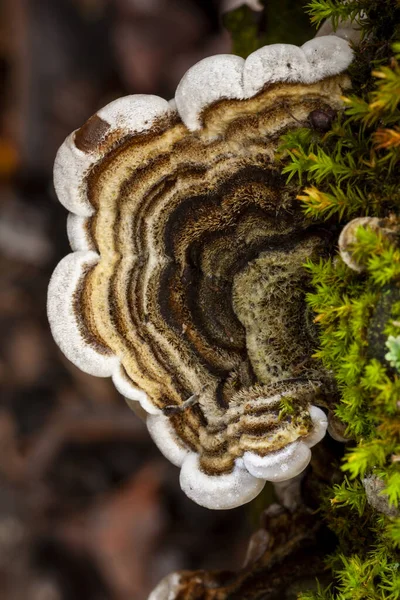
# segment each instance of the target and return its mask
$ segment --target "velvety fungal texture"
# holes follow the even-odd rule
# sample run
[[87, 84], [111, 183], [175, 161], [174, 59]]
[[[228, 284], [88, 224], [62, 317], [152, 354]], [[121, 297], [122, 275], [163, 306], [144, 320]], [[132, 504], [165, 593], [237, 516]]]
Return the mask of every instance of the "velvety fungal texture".
[[342, 72], [351, 61], [351, 50], [345, 40], [329, 36], [307, 42], [302, 48], [277, 43], [254, 52], [246, 61], [236, 56], [222, 55], [205, 59], [189, 70], [178, 86], [174, 104], [153, 96], [133, 96], [113, 101], [68, 138], [59, 151], [55, 167], [55, 187], [60, 200], [71, 212], [68, 228], [73, 253], [60, 262], [50, 282], [48, 312], [54, 338], [68, 358], [88, 374], [113, 377], [114, 384], [130, 402], [138, 402], [147, 414], [149, 431], [163, 453], [181, 468], [181, 486], [193, 500], [210, 508], [232, 508], [250, 500], [259, 493], [266, 479], [280, 481], [297, 475], [310, 461], [310, 449], [324, 434], [328, 424], [324, 412], [312, 404], [325, 404], [326, 374], [311, 357], [314, 345], [313, 328], [304, 299], [308, 284], [303, 262], [331, 251], [335, 242], [326, 228], [306, 219], [296, 199], [296, 189], [286, 183], [274, 158], [280, 135], [290, 129], [308, 125], [311, 112], [339, 110], [348, 80]]

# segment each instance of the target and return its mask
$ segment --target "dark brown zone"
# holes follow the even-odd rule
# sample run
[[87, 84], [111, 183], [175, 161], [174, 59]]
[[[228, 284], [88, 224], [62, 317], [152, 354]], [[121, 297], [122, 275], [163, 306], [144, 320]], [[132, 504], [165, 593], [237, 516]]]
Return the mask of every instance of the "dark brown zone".
[[[182, 272], [182, 266], [173, 262], [165, 268], [160, 280], [158, 300], [160, 313], [165, 321], [179, 334], [182, 327], [182, 314], [180, 306], [173, 299], [177, 289], [182, 286], [184, 293], [184, 301], [190, 312], [190, 322], [200, 331], [209, 331], [208, 322], [214, 323], [220, 306], [224, 312], [230, 313], [232, 321], [244, 333], [243, 327], [238, 321], [232, 307], [231, 296], [232, 278], [239, 271], [262, 251], [285, 247], [291, 249], [302, 239], [312, 233], [316, 226], [312, 226], [305, 230], [267, 237], [252, 245], [245, 247], [242, 255], [235, 258], [235, 264], [229, 273], [229, 279], [222, 280], [219, 276], [214, 284], [218, 284], [221, 294], [217, 296], [215, 309], [205, 316], [199, 306], [199, 288], [205, 276], [199, 270], [199, 254], [202, 248], [208, 245], [211, 240], [226, 234], [226, 230], [218, 231], [211, 231], [203, 236], [201, 240], [193, 243], [187, 248], [188, 264]], [[249, 168], [246, 173], [240, 172], [222, 185], [215, 193], [188, 199], [181, 203], [171, 215], [165, 230], [165, 239], [166, 253], [170, 255], [172, 261], [174, 254], [174, 242], [179, 231], [187, 228], [188, 214], [193, 213], [190, 220], [197, 223], [196, 207], [201, 207], [204, 213], [208, 212], [207, 206], [218, 208], [223, 197], [240, 181], [256, 178], [265, 184], [266, 173], [257, 168]], [[207, 360], [196, 345], [191, 344], [192, 349], [209, 372], [226, 381], [230, 371], [218, 368]], [[219, 346], [237, 354], [238, 349], [234, 343], [224, 345], [220, 339], [214, 340], [211, 329], [207, 338]], [[225, 381], [219, 385], [218, 404], [222, 407], [227, 407], [227, 402], [222, 391]], [[246, 361], [246, 350], [243, 338], [239, 353]], [[260, 218], [267, 213], [259, 208], [251, 207], [258, 212]], [[235, 239], [233, 222], [227, 227], [232, 229], [232, 237]], [[249, 210], [243, 202], [242, 211]], [[276, 182], [282, 184], [282, 179], [278, 176]], [[239, 211], [235, 221], [243, 216]], [[170, 294], [166, 294], [165, 290], [173, 290]], [[233, 240], [232, 244], [226, 243], [227, 247], [232, 248]]]
[[[306, 221], [299, 210], [298, 203], [294, 204], [294, 194], [291, 205], [283, 206], [280, 197], [280, 190], [286, 186], [285, 178], [272, 168], [263, 168], [255, 166], [248, 166], [236, 172], [219, 186], [214, 192], [201, 196], [190, 197], [181, 202], [176, 210], [171, 214], [165, 228], [164, 239], [165, 254], [173, 258], [175, 251], [175, 240], [179, 231], [187, 226], [187, 216], [192, 206], [198, 213], [198, 206], [202, 207], [205, 213], [204, 206], [219, 208], [224, 197], [229, 195], [241, 184], [247, 186], [254, 182], [265, 186], [269, 193], [274, 193], [274, 203], [270, 203], [269, 208], [274, 218], [285, 216], [290, 209], [297, 212], [304, 227]], [[238, 204], [237, 214], [230, 225], [234, 225], [243, 212], [243, 208]], [[261, 217], [266, 211], [266, 207], [258, 207]], [[188, 261], [194, 257], [190, 254], [193, 244], [188, 252]], [[289, 216], [293, 220], [293, 213]]]
[[[229, 446], [227, 441], [221, 441], [215, 448], [203, 449], [201, 456], [200, 463], [201, 465], [201, 461], [208, 462], [206, 461], [214, 458], [218, 458], [224, 455], [228, 452]], [[212, 472], [213, 470], [216, 475], [220, 470], [216, 469], [215, 470], [211, 468]], [[208, 474], [211, 474], [208, 468], [204, 471]], [[232, 456], [232, 469], [234, 465], [234, 460]], [[227, 471], [224, 469], [225, 473]]]
[[[204, 277], [199, 270], [200, 255], [204, 248], [213, 240], [222, 239], [230, 229], [233, 237], [238, 220], [248, 208], [244, 200], [241, 207], [238, 201], [238, 207], [237, 214], [221, 228], [202, 235], [202, 239], [193, 241], [187, 249], [187, 262], [185, 267], [172, 262], [169, 270], [172, 278], [178, 278], [185, 291], [185, 295], [194, 323], [198, 331], [205, 331], [207, 339], [215, 346], [242, 355], [245, 350], [245, 342], [244, 331], [233, 310], [230, 298], [232, 283], [233, 271], [225, 278], [220, 276], [210, 279], [210, 273]], [[164, 237], [165, 253], [174, 261], [176, 239], [184, 235], [184, 231], [188, 228], [188, 223], [206, 222], [207, 215], [218, 211], [221, 205], [221, 198], [231, 193], [235, 186], [257, 173], [259, 181], [265, 184], [265, 173], [258, 169], [249, 168], [247, 177], [242, 171], [234, 175], [229, 181], [222, 184], [216, 192], [187, 199], [172, 213], [166, 225]], [[181, 319], [178, 311], [176, 319], [171, 319], [171, 315], [176, 314], [174, 308], [163, 294], [159, 300], [163, 318], [178, 330], [181, 326]], [[210, 320], [208, 315], [204, 315], [198, 305], [199, 291], [200, 286], [209, 288], [211, 293], [206, 297], [212, 305], [210, 311], [214, 317]], [[218, 336], [214, 337], [218, 316], [222, 311]], [[236, 273], [249, 259], [247, 254], [236, 269]], [[225, 329], [225, 325], [228, 321], [231, 331], [228, 337]], [[265, 214], [260, 208], [253, 207], [253, 211], [258, 209], [260, 218]], [[261, 243], [258, 248], [254, 250], [254, 257], [263, 246]], [[229, 249], [235, 246], [228, 243]]]
[[257, 437], [268, 437], [268, 435], [272, 435], [282, 430], [287, 425], [295, 429], [302, 427], [306, 427], [307, 431], [309, 430], [309, 426], [311, 423], [308, 413], [302, 413], [295, 415], [288, 415], [279, 420], [280, 421], [266, 423], [261, 419], [270, 412], [266, 411], [262, 414], [260, 413], [256, 415], [246, 412], [245, 416], [258, 416], [259, 420], [252, 423], [246, 422], [243, 420], [243, 416], [237, 420], [239, 425], [238, 436], [244, 433]]
[[90, 316], [87, 307], [89, 303], [87, 300], [88, 289], [88, 280], [96, 265], [92, 266], [86, 266], [83, 270], [78, 284], [72, 297], [73, 309], [80, 333], [87, 344], [95, 348], [98, 353], [106, 356], [110, 356], [113, 354], [105, 342], [100, 336], [96, 336], [87, 324], [91, 322]]
[[[128, 339], [126, 335], [126, 323], [119, 316], [120, 312], [116, 307], [116, 298], [117, 298], [115, 281], [118, 276], [118, 265], [111, 278], [108, 294], [108, 301], [110, 308], [109, 317], [110, 321], [114, 328], [123, 339], [130, 352], [134, 356], [138, 366], [141, 371], [145, 372], [148, 366], [144, 364], [140, 352], [137, 348], [137, 345]], [[160, 349], [151, 344], [151, 351], [155, 357], [157, 363], [168, 373], [170, 364]], [[176, 377], [174, 380], [174, 386], [182, 397], [189, 396], [190, 392], [180, 384]], [[140, 340], [149, 347], [148, 339], [142, 334], [143, 330], [138, 328], [135, 333], [136, 337]], [[152, 399], [156, 401], [157, 397]], [[170, 403], [174, 401], [169, 399]], [[134, 277], [132, 272], [131, 277]]]
[[[144, 231], [145, 225], [142, 215], [151, 213], [153, 206], [157, 206], [159, 199], [167, 192], [176, 187], [178, 181], [183, 182], [187, 180], [199, 179], [207, 173], [208, 166], [181, 163], [178, 167], [160, 182], [152, 186], [146, 195], [146, 198], [142, 200], [142, 205], [135, 217], [134, 228], [137, 232], [138, 239], [142, 240], [145, 233]], [[154, 160], [151, 166], [154, 169], [158, 169], [162, 164], [161, 160]], [[166, 256], [174, 260], [173, 255], [169, 255], [167, 251], [165, 251]], [[152, 197], [150, 201], [146, 201], [148, 196]], [[136, 171], [135, 178], [136, 180]]]
[[[116, 284], [115, 282], [118, 277], [118, 265], [121, 259], [116, 264], [115, 269], [110, 280], [110, 284], [108, 290], [108, 304], [110, 308], [109, 315], [110, 321], [114, 328], [122, 338], [134, 356], [141, 370], [146, 366], [140, 361], [140, 354], [137, 350], [135, 345], [126, 338], [127, 328], [126, 323], [119, 316], [120, 313], [117, 306], [117, 301]], [[144, 339], [138, 331], [136, 336], [144, 341]]]
[[[246, 113], [246, 105], [252, 105], [256, 99], [268, 93], [277, 95], [273, 106], [257, 113], [262, 115], [270, 111], [272, 115], [274, 110], [278, 111], [290, 105], [295, 105], [297, 102], [302, 105], [308, 102], [316, 104], [312, 110], [319, 110], [332, 109], [327, 100], [320, 97], [317, 91], [309, 95], [301, 95], [298, 101], [296, 95], [292, 93], [289, 95], [286, 93], [288, 84], [292, 89], [304, 89], [307, 83], [276, 82], [274, 83], [267, 83], [259, 92], [247, 99], [235, 99], [223, 98], [215, 101], [204, 108], [199, 118], [202, 128], [209, 126], [209, 122], [218, 117], [218, 113], [224, 111], [225, 107], [236, 106], [240, 105], [243, 106], [243, 116], [249, 115], [252, 119], [252, 113]], [[326, 77], [323, 81], [328, 86], [332, 80], [338, 79], [337, 75]], [[241, 118], [240, 112], [233, 121], [235, 121]]]
[[104, 171], [106, 171], [118, 156], [126, 151], [127, 148], [137, 147], [141, 147], [145, 148], [170, 129], [181, 122], [176, 113], [164, 117], [160, 117], [155, 120], [151, 129], [143, 133], [127, 134], [121, 138], [121, 134], [112, 141], [105, 156], [96, 163], [91, 170], [87, 178], [87, 197], [90, 204], [96, 209], [98, 209], [97, 188], [99, 183], [99, 179]]
[[108, 130], [110, 129], [110, 124], [95, 114], [79, 129], [75, 132], [74, 139], [75, 144], [78, 149], [86, 153], [89, 153], [96, 150], [104, 139]]
[[[186, 420], [184, 420], [178, 415], [170, 415], [169, 419], [172, 425], [178, 436], [182, 441], [191, 451], [196, 452], [198, 451], [198, 431], [189, 425]], [[189, 428], [190, 433], [187, 432], [186, 428]], [[196, 439], [196, 443], [192, 442]]]
[[[192, 423], [190, 418], [182, 419], [180, 414], [171, 415], [170, 420], [175, 430], [182, 441], [192, 450], [196, 452], [198, 451], [198, 446], [199, 430], [201, 426], [207, 426], [207, 421], [201, 409], [197, 406], [194, 406], [189, 408], [187, 412], [190, 412], [192, 416], [196, 421], [196, 427]], [[190, 432], [186, 432], [188, 428]], [[194, 444], [193, 440], [197, 441]]]
[[[265, 424], [261, 422], [254, 423], [250, 424], [246, 423], [246, 424], [240, 423], [240, 435], [245, 434], [260, 438], [264, 438], [268, 439], [268, 436], [276, 433], [281, 430], [284, 425], [284, 421], [274, 424]], [[286, 420], [286, 423], [291, 425], [291, 420]], [[298, 419], [297, 427], [300, 425], [300, 419]]]
[[[129, 307], [129, 311], [132, 319], [137, 324], [136, 333], [137, 337], [149, 346], [148, 340], [143, 333], [143, 328], [139, 327], [146, 321], [147, 316], [141, 310], [141, 306], [133, 303], [133, 297], [142, 297], [142, 291], [133, 288], [133, 278], [140, 289], [141, 283], [140, 278], [136, 279], [136, 274], [132, 271], [126, 293], [126, 301]], [[151, 203], [156, 203], [166, 190], [171, 188], [176, 184], [177, 172], [161, 182], [156, 184], [149, 190], [148, 195], [157, 190], [152, 199]], [[168, 373], [170, 369], [170, 357], [164, 354], [161, 348], [150, 345], [153, 354], [160, 365]], [[157, 159], [149, 161], [144, 167], [136, 170], [134, 176], [137, 181], [138, 174], [147, 172], [149, 168], [154, 169], [162, 163], [168, 160], [168, 155], [162, 155]], [[110, 319], [113, 323], [118, 333], [123, 333], [125, 328], [122, 319], [118, 319], [118, 311], [112, 310], [110, 315]], [[141, 369], [145, 372], [145, 366], [140, 358], [140, 354], [134, 344], [125, 338], [125, 342], [132, 353]], [[191, 394], [191, 390], [184, 386], [174, 377], [174, 386], [178, 394], [183, 398], [187, 397]], [[128, 180], [121, 187], [120, 194], [120, 198], [123, 198], [125, 194], [129, 194], [130, 181]], [[119, 245], [118, 225], [114, 229], [114, 245], [116, 250], [120, 252]], [[184, 165], [177, 170], [192, 176], [201, 169], [195, 167], [188, 172]], [[114, 304], [114, 285], [112, 281], [109, 292], [109, 302], [112, 307]], [[116, 222], [121, 221], [120, 216], [120, 203], [117, 203]], [[145, 204], [142, 199], [143, 208], [135, 213], [135, 220], [137, 220], [144, 209]], [[118, 266], [116, 269], [112, 279], [114, 280], [118, 274]], [[140, 248], [136, 248], [139, 258], [141, 254]], [[142, 231], [138, 238], [142, 240], [143, 233]], [[170, 398], [169, 403], [174, 402]], [[205, 172], [202, 168], [200, 172]], [[142, 259], [145, 260], [144, 254]]]
[[229, 402], [224, 393], [224, 389], [226, 381], [226, 379], [229, 375], [229, 371], [225, 370], [226, 371], [223, 371], [221, 375], [221, 379], [218, 383], [216, 390], [215, 398], [217, 403], [217, 404], [220, 408], [227, 409], [229, 405]]
[[[274, 413], [278, 417], [280, 410], [280, 400], [275, 403], [267, 406], [262, 404], [258, 405], [254, 405], [250, 407], [247, 406], [245, 412], [246, 415], [255, 415], [253, 416], [262, 415], [264, 412], [269, 414]], [[268, 394], [268, 390], [263, 393], [267, 396]]]
[[[187, 165], [182, 165], [172, 174], [151, 187], [145, 198], [141, 199], [141, 207], [134, 216], [132, 226], [132, 230], [137, 232], [137, 239], [142, 240], [145, 234], [144, 229], [145, 225], [143, 215], [150, 211], [153, 205], [157, 205], [160, 198], [168, 191], [174, 187], [179, 176], [193, 177], [194, 175], [200, 176], [204, 173], [204, 169], [196, 166], [188, 168]], [[130, 313], [138, 326], [146, 321], [148, 315], [143, 312], [141, 305], [135, 305], [132, 298], [139, 297], [143, 297], [142, 280], [132, 275], [130, 283], [127, 290], [128, 295], [127, 300], [129, 304]], [[188, 396], [192, 393], [190, 389], [181, 389], [182, 397]], [[144, 262], [148, 258], [142, 253], [141, 248], [135, 248], [139, 256], [142, 256]], [[127, 182], [122, 193], [130, 193], [129, 188], [129, 182]], [[160, 161], [155, 160], [152, 164], [152, 168], [156, 168], [160, 166]], [[169, 364], [170, 359], [167, 355], [165, 358], [165, 364]], [[146, 201], [146, 197], [151, 197], [151, 201]], [[146, 172], [148, 165], [142, 171]], [[135, 278], [135, 287], [133, 287], [133, 281]]]
[[86, 222], [85, 227], [86, 234], [94, 251], [95, 251], [99, 254], [100, 254], [98, 245], [95, 234], [96, 222], [96, 220], [97, 214], [94, 214], [94, 215], [88, 218]]
[[[138, 233], [137, 237], [141, 242], [143, 239], [143, 221], [142, 214], [148, 211], [147, 200], [149, 196], [153, 197], [151, 203], [157, 203], [162, 196], [176, 185], [176, 176], [172, 173], [171, 175], [159, 181], [147, 191], [146, 196], [138, 199], [139, 207], [132, 216], [132, 221], [131, 226], [133, 232]], [[132, 183], [129, 178], [121, 185], [117, 202], [116, 203], [116, 227], [114, 227], [114, 247], [117, 252], [121, 253], [119, 242], [120, 237], [120, 230], [119, 225], [122, 221], [121, 216], [121, 204], [124, 198], [131, 196], [131, 187]], [[157, 169], [168, 162], [168, 155], [163, 155], [157, 159], [152, 160], [144, 166], [136, 169], [132, 177], [135, 182], [148, 172], [149, 169]], [[140, 247], [137, 247], [135, 235], [133, 235], [131, 241], [132, 248], [136, 249], [138, 259], [145, 258]], [[142, 228], [138, 227], [137, 221], [142, 223]]]
[[[141, 199], [141, 206], [135, 215], [132, 229], [138, 232], [137, 238], [141, 240], [145, 234], [144, 229], [145, 225], [143, 215], [151, 211], [153, 205], [157, 205], [160, 197], [175, 186], [178, 178], [186, 178], [201, 177], [204, 173], [206, 169], [200, 166], [194, 165], [181, 164], [176, 170], [167, 177], [150, 188], [145, 197]], [[141, 310], [141, 306], [133, 305], [133, 297], [143, 297], [142, 283], [140, 277], [138, 278], [132, 274], [131, 282], [128, 287], [128, 295], [127, 300], [130, 307], [130, 312], [139, 327], [149, 317]], [[179, 395], [183, 398], [189, 397], [193, 391], [180, 383], [175, 379], [174, 386]], [[162, 360], [162, 349], [154, 354], [160, 358], [160, 363], [166, 367], [170, 368], [170, 357], [166, 355]], [[155, 169], [165, 160], [165, 156], [151, 163], [151, 168]], [[124, 189], [121, 193], [130, 193], [129, 188], [130, 183], [126, 182]], [[178, 334], [181, 333], [182, 325], [182, 321], [178, 327]], [[145, 173], [149, 167], [148, 164], [142, 171]], [[151, 201], [146, 201], [146, 197], [150, 197]], [[140, 256], [140, 248], [136, 248], [136, 249]], [[133, 279], [135, 279], [135, 287], [133, 287]], [[142, 260], [146, 260], [144, 254]]]
[[[171, 264], [165, 268], [160, 277], [160, 289], [158, 297], [158, 303], [161, 315], [168, 325], [174, 329], [180, 335], [182, 328], [182, 324], [181, 312], [179, 312], [180, 307], [171, 300], [171, 293], [166, 295], [166, 289], [171, 289], [173, 294], [175, 284], [179, 284], [180, 279], [176, 271], [176, 265]], [[227, 371], [218, 367], [207, 359], [204, 355], [200, 354], [197, 347], [190, 343], [190, 338], [186, 336], [186, 340], [190, 345], [192, 350], [200, 361], [208, 370], [212, 374], [220, 377], [227, 373]], [[193, 319], [189, 325], [196, 324]]]

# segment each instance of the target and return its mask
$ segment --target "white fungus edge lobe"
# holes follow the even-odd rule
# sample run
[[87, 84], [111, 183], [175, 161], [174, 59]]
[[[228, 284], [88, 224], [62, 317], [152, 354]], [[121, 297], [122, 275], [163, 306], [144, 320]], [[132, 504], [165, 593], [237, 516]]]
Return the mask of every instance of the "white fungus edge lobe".
[[272, 482], [285, 481], [294, 477], [303, 471], [309, 463], [311, 458], [311, 452], [308, 446], [304, 443], [298, 440], [287, 445], [281, 450], [262, 456], [246, 450], [243, 456], [243, 461], [246, 468], [254, 477], [258, 477]]
[[186, 495], [198, 504], [209, 509], [223, 510], [237, 507], [249, 502], [255, 498], [261, 491], [265, 485], [265, 481], [255, 477], [242, 467], [242, 461], [236, 461], [233, 472], [216, 476], [209, 476], [201, 470], [199, 462], [199, 457], [196, 453], [190, 452], [185, 459], [182, 466], [180, 474], [180, 484], [182, 489]]
[[181, 579], [180, 573], [171, 573], [162, 579], [150, 594], [148, 597], [148, 600], [175, 600], [177, 593], [179, 590]]
[[154, 406], [146, 393], [129, 382], [127, 378], [123, 374], [123, 368], [120, 363], [117, 368], [114, 369], [112, 376], [112, 381], [118, 392], [128, 400], [133, 402], [137, 402], [145, 411], [146, 413], [156, 415], [161, 413], [160, 409]]
[[243, 76], [244, 59], [238, 56], [222, 54], [205, 58], [189, 69], [182, 78], [176, 89], [175, 98], [177, 110], [182, 120], [188, 129], [192, 131], [201, 128], [200, 116], [204, 108], [221, 98], [238, 99], [244, 98], [244, 94], [242, 82]]
[[313, 424], [313, 429], [310, 434], [301, 440], [310, 448], [320, 442], [324, 437], [326, 433], [328, 425], [328, 418], [324, 411], [318, 407], [312, 405], [309, 411]]
[[243, 79], [244, 83], [244, 90], [246, 97], [250, 97], [262, 90], [266, 83], [272, 83], [281, 81], [294, 82], [304, 81], [308, 79], [309, 75], [309, 65], [306, 57], [302, 49], [294, 45], [277, 43], [269, 45], [261, 48], [251, 54], [246, 60], [244, 67]]
[[73, 213], [69, 213], [67, 219], [67, 234], [70, 246], [73, 252], [84, 251], [88, 251], [92, 250], [86, 227], [88, 221], [88, 217], [81, 216]]
[[113, 101], [98, 111], [96, 114], [110, 125], [110, 131], [121, 130], [122, 135], [127, 134], [139, 133], [151, 129], [155, 120], [166, 115], [170, 112], [170, 106], [167, 100], [155, 95], [138, 94], [121, 97]]
[[108, 355], [97, 352], [83, 337], [74, 309], [74, 297], [86, 268], [96, 265], [100, 256], [95, 252], [89, 251], [87, 252], [75, 252], [68, 255], [61, 260], [54, 271], [49, 284], [47, 308], [48, 318], [53, 336], [57, 344], [68, 359], [83, 371], [89, 374], [102, 377], [111, 376], [115, 368], [119, 363], [119, 359], [114, 355]]
[[319, 442], [325, 435], [328, 424], [327, 416], [319, 407], [311, 406], [309, 411], [313, 424], [313, 430], [309, 435], [294, 442], [286, 446], [281, 450], [267, 454], [266, 456], [260, 456], [252, 452], [246, 451], [243, 456], [243, 461], [245, 466], [254, 477], [259, 477], [274, 482], [285, 481], [294, 477], [302, 472], [310, 462], [311, 456], [310, 448]]
[[352, 61], [353, 53], [347, 41], [332, 35], [312, 39], [300, 47], [289, 44], [272, 44], [259, 49], [250, 55], [245, 62], [241, 57], [230, 55], [217, 55], [201, 60], [187, 71], [178, 85], [175, 96], [176, 104], [180, 117], [190, 131], [201, 129], [201, 114], [207, 106], [220, 99], [245, 99], [250, 98], [263, 89], [266, 84], [275, 82], [314, 83], [326, 77], [338, 74], [346, 69]]
[[66, 139], [59, 149], [56, 155], [53, 172], [53, 178], [55, 190], [60, 203], [71, 212], [83, 217], [87, 217], [92, 215], [94, 211], [87, 198], [85, 185], [83, 183], [86, 174], [99, 157], [97, 156], [85, 153], [77, 148], [75, 144], [75, 131], [66, 138]]
[[301, 48], [306, 57], [310, 67], [308, 75], [308, 79], [304, 79], [306, 83], [312, 83], [320, 80], [326, 77], [336, 75], [344, 71], [351, 63], [353, 56], [353, 52], [348, 42], [341, 38], [332, 35], [330, 36], [323, 36], [312, 39], [303, 44]]
[[147, 417], [146, 424], [149, 432], [154, 442], [162, 453], [170, 462], [176, 466], [181, 467], [183, 464], [190, 451], [182, 445], [178, 444], [176, 434], [170, 420], [167, 416], [161, 414], [159, 415], [150, 415]]

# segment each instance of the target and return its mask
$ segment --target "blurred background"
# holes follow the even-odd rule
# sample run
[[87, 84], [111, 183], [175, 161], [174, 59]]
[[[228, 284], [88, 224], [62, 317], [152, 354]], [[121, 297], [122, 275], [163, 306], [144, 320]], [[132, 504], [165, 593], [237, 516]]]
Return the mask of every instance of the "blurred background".
[[[66, 136], [99, 108], [120, 95], [145, 92], [171, 98], [182, 74], [193, 64], [207, 55], [231, 52], [231, 38], [221, 25], [222, 0], [0, 0], [0, 463], [0, 599], [13, 600], [143, 600], [164, 575], [178, 569], [234, 569], [241, 566], [257, 509], [244, 507], [230, 511], [213, 512], [195, 505], [180, 491], [177, 470], [157, 451], [141, 421], [131, 412], [108, 380], [86, 376], [66, 360], [52, 340], [46, 316], [46, 289], [53, 268], [69, 250], [66, 233], [66, 211], [56, 200], [52, 185], [52, 169], [55, 153]], [[269, 21], [254, 12], [254, 26], [275, 41], [277, 15], [282, 23], [294, 5], [305, 5], [299, 0], [279, 0], [280, 11], [271, 12]], [[238, 7], [238, 0], [224, 0], [225, 7]], [[306, 16], [301, 42], [309, 37]]]

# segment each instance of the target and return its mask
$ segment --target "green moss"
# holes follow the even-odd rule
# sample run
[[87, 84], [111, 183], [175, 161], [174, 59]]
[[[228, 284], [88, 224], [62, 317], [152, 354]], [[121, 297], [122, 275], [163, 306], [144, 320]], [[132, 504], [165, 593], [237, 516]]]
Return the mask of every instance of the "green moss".
[[230, 32], [232, 39], [232, 53], [246, 58], [250, 54], [259, 48], [266, 44], [265, 36], [259, 30], [258, 16], [247, 6], [241, 6], [235, 10], [223, 15], [223, 23], [226, 29]]
[[264, 10], [260, 13], [253, 12], [248, 6], [244, 5], [230, 12], [223, 15], [223, 24], [230, 33], [232, 38], [232, 52], [244, 58], [262, 46], [275, 43], [288, 43], [301, 45], [314, 35], [308, 18], [304, 10], [307, 0], [263, 0]]
[[[394, 517], [397, 511], [378, 512], [371, 504], [363, 484], [363, 478], [374, 475], [383, 485], [379, 495], [386, 499], [387, 507], [400, 508], [400, 331], [400, 247], [396, 241], [368, 228], [358, 228], [351, 256], [366, 268], [362, 274], [350, 270], [338, 256], [305, 264], [313, 285], [306, 300], [314, 312], [319, 331], [319, 346], [315, 355], [335, 377], [340, 397], [333, 410], [346, 427], [346, 433], [351, 439], [342, 462], [343, 482], [325, 489], [321, 509], [327, 523], [338, 537], [337, 551], [326, 559], [332, 575], [332, 582], [328, 589], [300, 594], [301, 600], [400, 599], [400, 516]], [[312, 21], [317, 24], [329, 16], [336, 26], [339, 19], [348, 18], [359, 22], [363, 36], [350, 71], [353, 86], [352, 95], [345, 99], [345, 107], [328, 132], [323, 134], [304, 128], [284, 136], [279, 151], [287, 178], [299, 184], [298, 198], [306, 214], [317, 221], [326, 220], [344, 224], [356, 216], [398, 216], [400, 207], [400, 42], [400, 3], [395, 0], [312, 0], [308, 6]]]
[[282, 420], [289, 416], [295, 415], [297, 411], [296, 410], [296, 399], [287, 395], [282, 397], [280, 402], [279, 419]]

